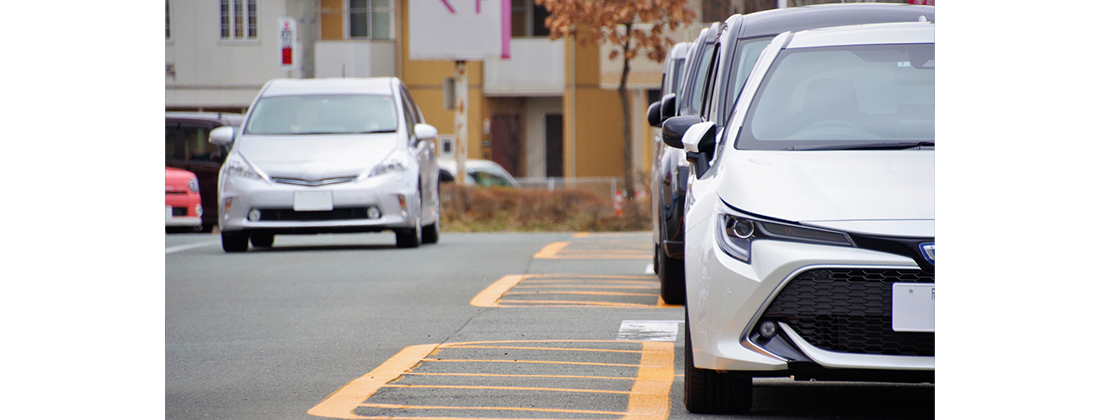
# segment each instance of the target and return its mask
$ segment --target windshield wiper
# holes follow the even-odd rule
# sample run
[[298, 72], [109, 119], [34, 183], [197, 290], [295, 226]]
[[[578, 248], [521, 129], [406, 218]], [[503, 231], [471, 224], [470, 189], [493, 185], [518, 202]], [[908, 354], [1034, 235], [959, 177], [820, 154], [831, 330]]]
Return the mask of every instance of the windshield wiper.
[[792, 146], [789, 150], [899, 150], [928, 147], [935, 147], [935, 141], [913, 141], [911, 142], [862, 142], [835, 144], [808, 146]]

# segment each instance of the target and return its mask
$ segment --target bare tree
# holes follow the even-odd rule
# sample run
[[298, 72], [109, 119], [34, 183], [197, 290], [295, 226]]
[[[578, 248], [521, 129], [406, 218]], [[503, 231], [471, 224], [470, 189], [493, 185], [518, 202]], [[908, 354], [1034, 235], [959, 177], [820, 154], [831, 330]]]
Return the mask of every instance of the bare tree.
[[662, 62], [667, 54], [668, 48], [674, 44], [673, 39], [665, 34], [665, 30], [674, 30], [689, 23], [696, 17], [696, 13], [687, 6], [688, 0], [535, 0], [536, 4], [544, 6], [550, 14], [544, 22], [550, 31], [551, 40], [572, 35], [579, 44], [586, 46], [604, 44], [613, 46], [609, 58], [614, 59], [621, 55], [624, 59], [618, 90], [622, 109], [624, 146], [624, 180], [628, 199], [634, 199], [634, 181], [631, 112], [626, 85], [630, 70], [630, 60], [642, 54], [654, 61]]

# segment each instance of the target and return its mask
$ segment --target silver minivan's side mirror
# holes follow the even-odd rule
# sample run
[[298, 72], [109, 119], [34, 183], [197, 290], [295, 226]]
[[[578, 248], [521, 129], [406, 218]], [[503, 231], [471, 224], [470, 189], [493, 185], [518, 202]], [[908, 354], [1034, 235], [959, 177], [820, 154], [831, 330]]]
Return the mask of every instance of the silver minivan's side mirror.
[[234, 133], [234, 126], [222, 126], [212, 130], [209, 135], [209, 142], [216, 145], [224, 146], [228, 146], [232, 144]]
[[438, 131], [435, 127], [428, 124], [419, 123], [414, 125], [414, 136], [417, 141], [420, 141], [434, 139], [438, 137]]

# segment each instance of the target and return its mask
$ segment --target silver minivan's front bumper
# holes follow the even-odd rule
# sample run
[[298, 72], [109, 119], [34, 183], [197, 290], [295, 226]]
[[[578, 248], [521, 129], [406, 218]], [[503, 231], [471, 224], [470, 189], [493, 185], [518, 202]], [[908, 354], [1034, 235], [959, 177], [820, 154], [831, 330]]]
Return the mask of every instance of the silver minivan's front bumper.
[[[418, 187], [414, 173], [407, 171], [377, 176], [362, 180], [322, 186], [304, 186], [273, 182], [259, 179], [230, 176], [221, 181], [218, 208], [221, 231], [260, 230], [286, 234], [305, 233], [370, 232], [414, 227], [418, 223], [417, 212], [420, 205]], [[332, 211], [318, 210], [295, 210], [295, 193], [331, 193]], [[375, 207], [380, 213], [379, 218], [369, 218], [364, 216], [366, 209]], [[260, 216], [259, 220], [250, 219], [249, 214], [258, 209]], [[280, 213], [283, 220], [269, 220], [272, 213]]]

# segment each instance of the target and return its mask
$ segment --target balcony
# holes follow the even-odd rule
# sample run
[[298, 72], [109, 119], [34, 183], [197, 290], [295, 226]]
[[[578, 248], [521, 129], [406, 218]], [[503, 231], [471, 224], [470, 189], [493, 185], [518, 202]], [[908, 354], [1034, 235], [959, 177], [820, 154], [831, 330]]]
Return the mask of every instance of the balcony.
[[315, 45], [315, 78], [332, 77], [383, 77], [396, 75], [395, 56], [395, 42], [391, 40], [339, 40], [335, 41], [317, 41]]
[[502, 59], [489, 59], [484, 62], [484, 95], [489, 96], [559, 96], [563, 94], [565, 82], [564, 40], [552, 41], [548, 38], [512, 38], [511, 43], [511, 58], [506, 60]]

